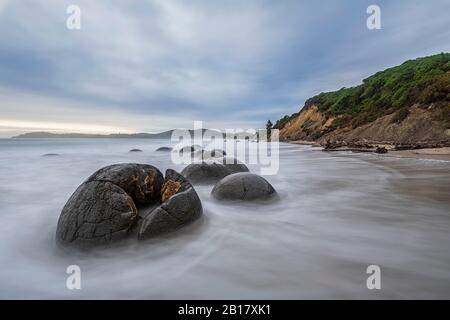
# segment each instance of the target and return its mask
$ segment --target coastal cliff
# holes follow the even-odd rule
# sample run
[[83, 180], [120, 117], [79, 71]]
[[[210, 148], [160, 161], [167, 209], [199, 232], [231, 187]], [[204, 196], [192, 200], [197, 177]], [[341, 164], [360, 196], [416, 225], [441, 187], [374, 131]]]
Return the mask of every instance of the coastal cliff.
[[304, 106], [299, 112], [276, 121], [274, 128], [280, 129], [280, 139], [284, 141], [293, 141], [298, 140], [313, 141], [325, 146], [336, 145], [334, 146], [390, 145], [405, 148], [450, 146], [450, 53], [442, 53], [436, 55], [407, 61], [400, 65], [375, 74], [364, 80], [361, 85], [349, 88], [343, 88], [337, 91], [319, 94], [307, 100]]

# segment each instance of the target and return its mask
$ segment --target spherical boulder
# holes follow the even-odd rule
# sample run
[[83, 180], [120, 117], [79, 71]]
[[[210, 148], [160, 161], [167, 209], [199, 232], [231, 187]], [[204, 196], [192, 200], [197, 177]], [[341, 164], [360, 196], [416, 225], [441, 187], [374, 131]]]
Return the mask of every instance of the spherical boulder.
[[231, 173], [244, 172], [248, 172], [249, 170], [247, 166], [242, 162], [235, 158], [231, 157], [223, 157], [221, 158], [214, 158], [213, 160], [214, 162], [223, 164]]
[[68, 200], [61, 213], [57, 225], [56, 236], [58, 243], [66, 245], [89, 246], [107, 243], [125, 237], [136, 222], [138, 217], [138, 210], [135, 204], [148, 204], [160, 201], [163, 178], [162, 173], [156, 168], [150, 165], [134, 164], [117, 164], [100, 169], [81, 184]]
[[204, 159], [215, 158], [220, 158], [226, 156], [226, 152], [222, 150], [218, 149], [215, 149], [211, 150], [203, 150], [203, 157]]
[[197, 151], [202, 151], [202, 147], [196, 144], [194, 145], [188, 146], [182, 147], [184, 148], [179, 149], [179, 153], [181, 154], [186, 153], [193, 153]]
[[206, 160], [206, 161], [192, 163], [187, 166], [182, 170], [181, 174], [193, 184], [212, 184], [229, 175], [236, 172], [244, 172], [249, 170], [244, 164], [238, 165], [230, 165], [224, 164], [217, 161]]
[[214, 198], [218, 200], [242, 200], [246, 201], [257, 200], [266, 200], [271, 198], [276, 195], [276, 191], [268, 181], [262, 177], [248, 172], [242, 173], [235, 173], [227, 176], [218, 182], [214, 187], [211, 193]]
[[166, 172], [165, 179], [161, 191], [161, 200], [162, 204], [149, 213], [142, 221], [139, 228], [138, 237], [140, 240], [153, 237], [160, 234], [176, 230], [185, 225], [192, 222], [200, 217], [203, 211], [201, 202], [195, 190], [192, 186], [184, 177], [174, 170], [168, 169]]
[[116, 164], [105, 167], [97, 171], [88, 178], [86, 182], [95, 181], [108, 181], [118, 186], [131, 196], [133, 200], [140, 204], [147, 204], [159, 201], [161, 188], [164, 178], [161, 172], [155, 167], [150, 165], [142, 164], [124, 163], [126, 164]]
[[43, 154], [42, 157], [58, 157], [61, 155], [57, 153], [45, 153], [47, 154]]

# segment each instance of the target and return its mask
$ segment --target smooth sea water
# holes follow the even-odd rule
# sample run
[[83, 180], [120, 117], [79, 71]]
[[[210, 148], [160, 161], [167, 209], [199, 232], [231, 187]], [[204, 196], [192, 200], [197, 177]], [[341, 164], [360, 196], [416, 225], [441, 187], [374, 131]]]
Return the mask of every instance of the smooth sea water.
[[[171, 145], [167, 140], [94, 139], [4, 139], [0, 141], [0, 298], [45, 298], [78, 299], [82, 298], [117, 299], [147, 298], [166, 299], [280, 299], [324, 298], [357, 299], [450, 298], [450, 162], [397, 158], [368, 154], [327, 153], [308, 146], [280, 144], [280, 169], [277, 175], [264, 176], [280, 194], [279, 201], [263, 204], [218, 203], [210, 197], [211, 186], [195, 187], [203, 203], [204, 215], [200, 220], [176, 232], [144, 242], [132, 240], [119, 243], [112, 248], [96, 250], [88, 253], [65, 251], [55, 245], [56, 224], [62, 207], [79, 184], [97, 169], [110, 164], [128, 162], [153, 164], [163, 172], [168, 168], [182, 169], [184, 165], [171, 165], [170, 154], [154, 152], [157, 147]], [[366, 286], [366, 268], [373, 264], [381, 267], [381, 290], [368, 290]], [[79, 265], [81, 269], [81, 290], [67, 290], [66, 285], [68, 265]], [[131, 148], [141, 148], [143, 153], [128, 153]], [[41, 157], [45, 153], [57, 153], [61, 156]], [[258, 165], [249, 165], [251, 171], [258, 172]]]

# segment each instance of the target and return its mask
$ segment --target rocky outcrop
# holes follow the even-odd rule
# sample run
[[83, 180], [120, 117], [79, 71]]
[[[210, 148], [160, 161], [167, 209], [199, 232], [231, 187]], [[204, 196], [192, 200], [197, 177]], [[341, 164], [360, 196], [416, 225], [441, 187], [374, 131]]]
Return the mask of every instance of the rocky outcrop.
[[276, 195], [276, 191], [268, 181], [262, 177], [251, 173], [235, 173], [224, 178], [215, 185], [211, 193], [214, 198], [218, 200], [240, 200], [244, 201], [261, 200], [267, 200]]
[[379, 118], [374, 121], [355, 128], [351, 127], [347, 127], [332, 129], [334, 118], [326, 119], [318, 110], [316, 106], [313, 106], [290, 121], [280, 130], [280, 139], [284, 141], [303, 140], [315, 140], [323, 146], [329, 144], [333, 144], [336, 146], [365, 144], [374, 147], [381, 145], [404, 146], [408, 148], [412, 146], [430, 147], [434, 145], [441, 146], [446, 146], [450, 145], [450, 135], [447, 129], [447, 122], [438, 119], [440, 118], [435, 114], [442, 111], [415, 105], [410, 108], [407, 117], [400, 122], [393, 121], [395, 114], [386, 115]]
[[170, 147], [160, 147], [158, 148], [154, 151], [161, 152], [168, 152], [172, 151], [172, 148]]
[[419, 147], [444, 146], [450, 146], [450, 53], [442, 53], [435, 55], [407, 61], [400, 65], [379, 72], [363, 80], [361, 85], [349, 88], [344, 88], [331, 92], [323, 92], [307, 100], [303, 108], [297, 113], [290, 116], [286, 116], [276, 122], [275, 128], [280, 129], [280, 141], [296, 141], [300, 140], [317, 142], [324, 146], [328, 144], [339, 145], [350, 147], [357, 144], [366, 144], [375, 149], [379, 146], [389, 146], [397, 148]]
[[140, 149], [135, 149], [137, 148], [129, 150], [129, 152], [133, 153], [134, 152], [144, 152]]

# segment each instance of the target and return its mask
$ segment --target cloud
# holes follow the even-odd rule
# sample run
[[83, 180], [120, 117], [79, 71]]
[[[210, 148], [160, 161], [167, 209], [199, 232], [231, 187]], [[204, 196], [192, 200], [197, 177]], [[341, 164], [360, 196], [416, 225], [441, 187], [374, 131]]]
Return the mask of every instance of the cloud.
[[[71, 31], [65, 27], [66, 7], [74, 2], [68, 0], [54, 1], [34, 0], [4, 1], [0, 3], [0, 85], [3, 89], [0, 105], [0, 118], [15, 122], [33, 121], [47, 127], [53, 122], [57, 128], [68, 128], [68, 124], [89, 123], [89, 130], [107, 130], [155, 131], [179, 126], [191, 127], [194, 119], [222, 128], [233, 125], [263, 126], [268, 117], [275, 119], [284, 114], [298, 111], [305, 99], [319, 92], [356, 84], [372, 73], [414, 57], [450, 50], [450, 27], [447, 15], [449, 4], [444, 0], [431, 2], [401, 0], [394, 2], [381, 1], [382, 17], [382, 30], [370, 31], [365, 27], [366, 9], [370, 1], [327, 2], [286, 0], [278, 2], [262, 0], [212, 2], [204, 0], [182, 1], [173, 0], [135, 1], [78, 0], [82, 15], [82, 30]], [[17, 107], [14, 113], [9, 106], [13, 101]], [[127, 125], [121, 122], [126, 117]]]

